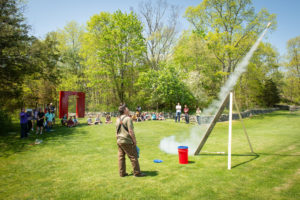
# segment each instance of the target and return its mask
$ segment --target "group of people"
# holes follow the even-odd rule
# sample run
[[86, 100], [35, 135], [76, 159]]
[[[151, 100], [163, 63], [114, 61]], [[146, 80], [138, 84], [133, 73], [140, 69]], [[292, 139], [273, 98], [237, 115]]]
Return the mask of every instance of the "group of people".
[[[180, 122], [181, 114], [182, 107], [181, 107], [180, 103], [178, 103], [175, 108], [176, 109], [175, 122]], [[185, 121], [188, 125], [189, 123], [189, 109], [187, 105], [185, 105], [183, 111], [184, 113]], [[201, 115], [201, 111], [199, 107], [197, 107], [196, 112], [196, 116], [197, 122], [200, 126], [201, 123], [201, 119], [200, 117]]]
[[47, 131], [51, 131], [52, 128], [55, 122], [55, 109], [51, 102], [47, 107], [45, 113], [41, 108], [35, 109], [27, 109], [25, 113], [25, 108], [22, 108], [20, 114], [21, 135], [21, 139], [28, 137], [30, 131], [34, 131], [34, 126], [36, 126], [36, 134], [43, 134], [43, 130], [45, 127]]
[[162, 112], [158, 113], [152, 112], [153, 113], [147, 112], [143, 112], [141, 113], [137, 111], [136, 112], [133, 116], [129, 115], [132, 119], [132, 120], [137, 122], [153, 120], [165, 120], [165, 118]]
[[[87, 120], [87, 124], [90, 125], [99, 125], [103, 123], [101, 120], [99, 113], [96, 117], [94, 122], [93, 123], [92, 117], [90, 114]], [[105, 123], [107, 124], [111, 124], [112, 122], [110, 114], [106, 114], [105, 119]]]
[[74, 127], [80, 124], [79, 123], [79, 122], [77, 118], [76, 119], [76, 115], [68, 117], [70, 118], [68, 120], [67, 114], [65, 114], [61, 121], [61, 123], [63, 126], [70, 127], [68, 128]]

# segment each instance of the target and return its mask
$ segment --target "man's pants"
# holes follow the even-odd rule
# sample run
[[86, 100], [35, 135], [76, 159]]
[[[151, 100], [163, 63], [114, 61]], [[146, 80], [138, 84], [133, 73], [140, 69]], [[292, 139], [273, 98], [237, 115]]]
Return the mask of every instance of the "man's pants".
[[21, 125], [21, 138], [23, 138], [27, 137], [27, 132], [28, 128], [26, 127], [28, 127], [27, 123], [23, 123], [19, 124]]
[[118, 144], [118, 148], [119, 164], [119, 170], [120, 176], [124, 176], [126, 172], [126, 168], [125, 155], [127, 154], [131, 162], [133, 170], [133, 174], [136, 175], [141, 173], [140, 170], [139, 162], [138, 162], [136, 146], [132, 144]]
[[180, 118], [181, 112], [176, 112], [175, 121], [176, 123], [178, 119], [178, 122], [180, 122]]
[[185, 120], [188, 125], [189, 122], [189, 116], [186, 112], [185, 116]]
[[201, 125], [201, 120], [200, 116], [197, 116], [197, 119], [198, 125]]

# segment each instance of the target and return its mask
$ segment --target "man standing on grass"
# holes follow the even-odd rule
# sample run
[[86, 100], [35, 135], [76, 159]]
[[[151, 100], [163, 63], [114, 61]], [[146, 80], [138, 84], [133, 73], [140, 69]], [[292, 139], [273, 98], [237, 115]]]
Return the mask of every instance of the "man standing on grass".
[[184, 108], [185, 120], [187, 125], [189, 122], [189, 116], [188, 111], [189, 113], [189, 107], [188, 109], [187, 105], [186, 104]]
[[126, 170], [125, 155], [127, 154], [131, 162], [133, 169], [133, 173], [135, 177], [142, 177], [146, 175], [142, 173], [141, 173], [138, 159], [138, 155], [136, 145], [137, 144], [134, 132], [134, 129], [132, 119], [128, 116], [129, 114], [129, 109], [124, 105], [119, 106], [119, 110], [120, 116], [116, 122], [116, 130], [117, 128], [116, 135], [118, 148], [119, 166], [119, 172], [121, 177], [127, 176]]
[[178, 122], [180, 122], [181, 112], [181, 106], [179, 102], [178, 103], [176, 106], [176, 112], [175, 121], [176, 123], [178, 119]]

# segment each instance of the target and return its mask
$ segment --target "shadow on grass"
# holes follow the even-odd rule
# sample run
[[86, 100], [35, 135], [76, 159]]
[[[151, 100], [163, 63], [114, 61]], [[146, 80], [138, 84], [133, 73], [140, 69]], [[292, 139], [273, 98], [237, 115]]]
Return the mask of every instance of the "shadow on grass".
[[[248, 163], [255, 160], [260, 157], [260, 154], [259, 154], [253, 153], [255, 154], [231, 154], [232, 157], [241, 157], [239, 156], [245, 157], [243, 156], [248, 157], [254, 157], [248, 160], [235, 165], [231, 167], [232, 169], [237, 167]], [[209, 154], [205, 153], [207, 154], [200, 154], [200, 156], [228, 156], [228, 154], [217, 154], [211, 153], [213, 154]]]
[[261, 156], [258, 154], [256, 154], [251, 156], [255, 156], [254, 157], [248, 160], [235, 165], [231, 167], [232, 169], [237, 167], [248, 163], [255, 160]]
[[143, 171], [141, 172], [146, 174], [146, 176], [157, 176], [158, 175], [158, 171]]
[[194, 161], [188, 161], [188, 164], [194, 164], [196, 162]]
[[[284, 154], [268, 153], [255, 153], [253, 154], [231, 154], [232, 157], [239, 156], [253, 157], [246, 161], [240, 163], [233, 166], [231, 167], [234, 168], [235, 168], [248, 163], [257, 159], [261, 156], [300, 156], [300, 155], [290, 154]], [[205, 153], [207, 154], [200, 154], [200, 156], [228, 156], [228, 154], [217, 154], [211, 153], [213, 154], [209, 154]]]
[[[74, 135], [75, 130], [76, 131], [77, 127], [71, 128], [63, 127], [61, 125], [57, 125], [53, 128], [54, 132], [49, 132], [43, 131], [43, 135], [37, 135], [36, 136], [35, 131], [30, 131], [30, 135], [25, 139], [20, 139], [20, 127], [18, 130], [19, 124], [14, 124], [15, 128], [14, 132], [9, 132], [5, 134], [0, 135], [0, 157], [8, 157], [16, 153], [20, 153], [35, 145], [34, 144], [36, 139], [42, 139], [43, 141], [42, 145], [47, 145], [47, 141], [52, 140], [55, 138], [57, 138], [62, 141], [65, 140], [73, 138], [68, 136]], [[77, 131], [76, 134], [83, 134], [86, 132], [82, 130], [81, 131]], [[88, 125], [82, 124], [81, 123], [78, 127], [83, 127]]]

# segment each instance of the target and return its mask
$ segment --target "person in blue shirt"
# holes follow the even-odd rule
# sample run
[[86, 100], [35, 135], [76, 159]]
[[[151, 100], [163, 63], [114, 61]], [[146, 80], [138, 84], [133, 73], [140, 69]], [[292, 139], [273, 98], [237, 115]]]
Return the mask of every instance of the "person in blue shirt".
[[55, 116], [54, 113], [51, 113], [50, 110], [48, 110], [45, 116], [46, 117], [47, 125], [47, 131], [50, 131], [51, 127], [52, 129], [52, 124], [54, 116]]
[[152, 120], [156, 120], [157, 118], [156, 119], [156, 114], [154, 113], [152, 113]]

